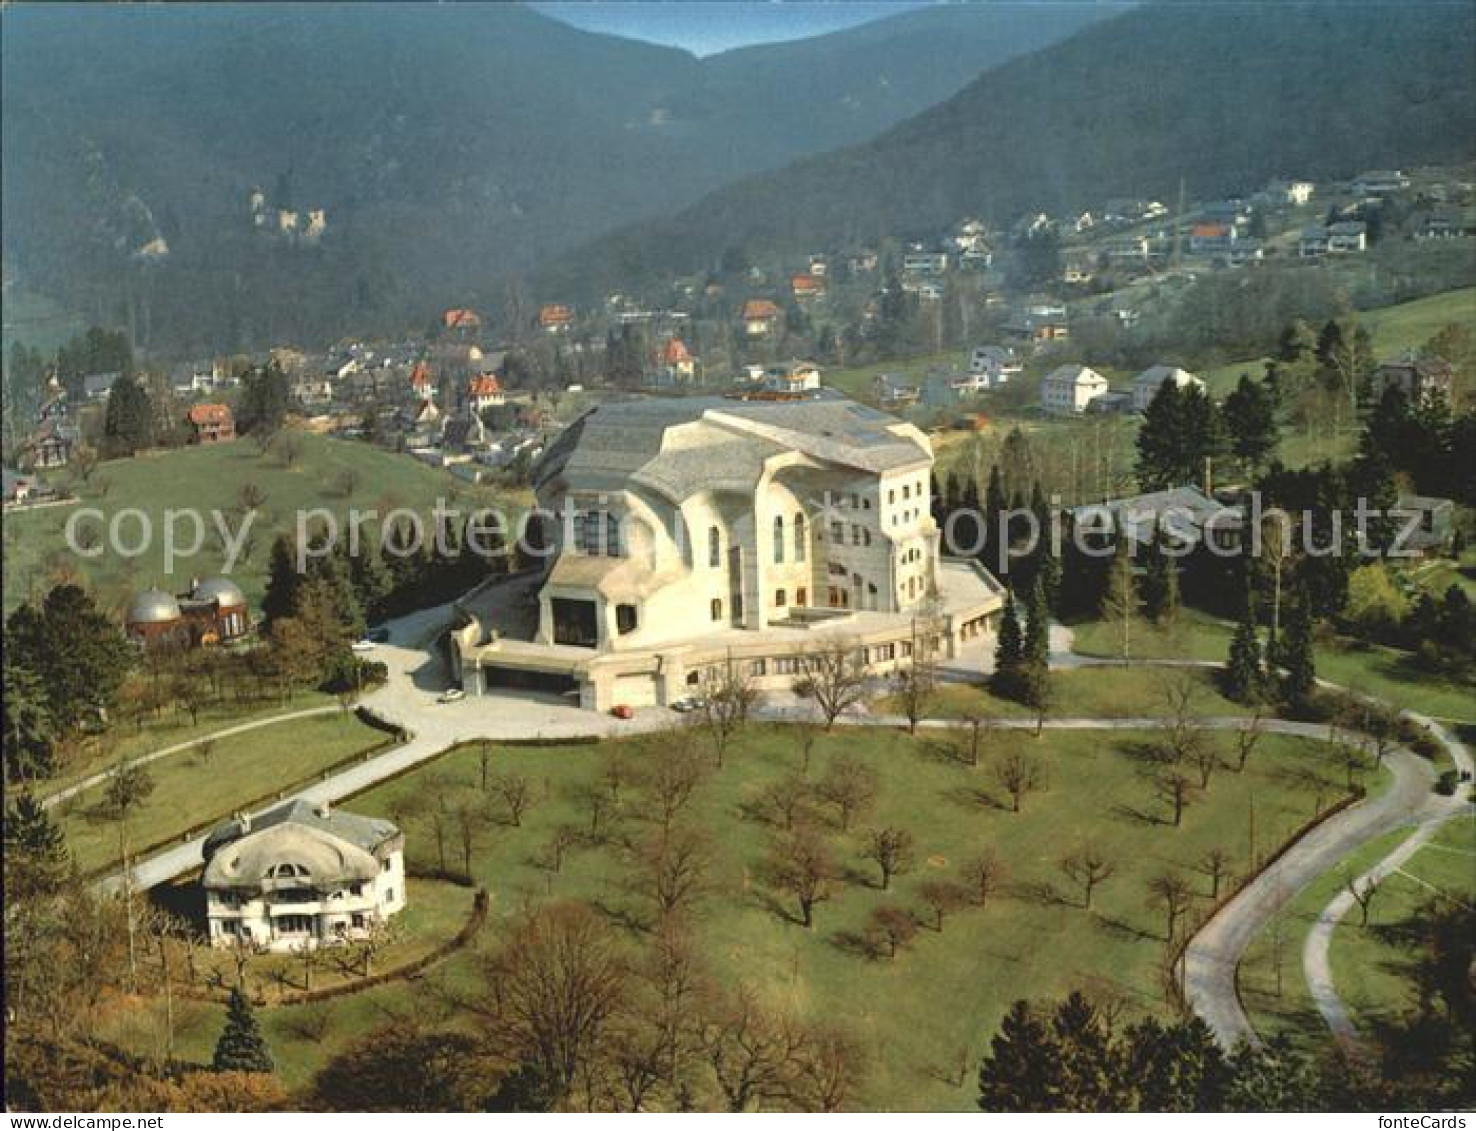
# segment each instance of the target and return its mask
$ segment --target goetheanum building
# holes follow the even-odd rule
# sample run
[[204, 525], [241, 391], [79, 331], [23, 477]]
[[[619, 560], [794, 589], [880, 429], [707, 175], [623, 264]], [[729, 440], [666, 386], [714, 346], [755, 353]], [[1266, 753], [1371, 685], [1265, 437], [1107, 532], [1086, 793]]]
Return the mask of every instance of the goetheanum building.
[[930, 504], [931, 444], [918, 428], [836, 395], [803, 397], [655, 399], [603, 405], [583, 415], [551, 444], [534, 469], [534, 485], [552, 545], [518, 624], [515, 602], [502, 593], [468, 614], [452, 641], [453, 660], [469, 693], [506, 685], [576, 695], [587, 708], [663, 704], [690, 693], [729, 661], [741, 661], [759, 687], [792, 684], [806, 652], [845, 641], [878, 673], [906, 661], [906, 646], [920, 634], [945, 653], [990, 630], [1004, 590], [976, 561], [945, 559]]
[[392, 822], [333, 810], [298, 799], [253, 818], [242, 815], [216, 828], [205, 841], [203, 881], [210, 943], [217, 946], [246, 945], [280, 952], [347, 942], [363, 937], [406, 905], [402, 832]]

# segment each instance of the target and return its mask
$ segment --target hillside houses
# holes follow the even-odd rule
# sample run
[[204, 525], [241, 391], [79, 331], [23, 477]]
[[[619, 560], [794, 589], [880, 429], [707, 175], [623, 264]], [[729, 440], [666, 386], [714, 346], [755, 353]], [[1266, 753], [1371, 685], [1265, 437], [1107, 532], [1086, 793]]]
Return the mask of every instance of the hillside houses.
[[1084, 412], [1092, 401], [1109, 391], [1109, 385], [1105, 377], [1088, 367], [1077, 364], [1067, 364], [1059, 367], [1044, 377], [1041, 382], [1040, 401], [1042, 407], [1046, 412], [1056, 414], [1078, 414]]
[[467, 386], [465, 402], [468, 408], [479, 414], [490, 408], [500, 406], [506, 403], [506, 393], [496, 373], [484, 372], [472, 378]]
[[1164, 385], [1170, 382], [1182, 391], [1188, 388], [1204, 389], [1204, 382], [1197, 377], [1182, 368], [1159, 364], [1144, 370], [1135, 377], [1132, 386], [1132, 409], [1137, 412], [1144, 412]]
[[206, 403], [192, 406], [187, 413], [187, 422], [192, 432], [191, 443], [202, 445], [231, 441], [237, 438], [234, 416], [230, 407], [222, 403]]
[[740, 314], [743, 333], [752, 340], [770, 337], [779, 327], [782, 317], [782, 313], [775, 303], [767, 299], [749, 299], [744, 305]]
[[1379, 400], [1389, 388], [1397, 388], [1412, 403], [1434, 395], [1450, 397], [1454, 373], [1452, 366], [1442, 358], [1405, 353], [1402, 357], [1384, 361], [1377, 366], [1370, 379], [1370, 395], [1374, 401]]
[[1011, 347], [1000, 345], [987, 345], [974, 348], [969, 356], [969, 376], [982, 379], [975, 384], [983, 389], [990, 389], [1006, 383], [1013, 377], [1018, 377], [1023, 370], [1023, 363]]

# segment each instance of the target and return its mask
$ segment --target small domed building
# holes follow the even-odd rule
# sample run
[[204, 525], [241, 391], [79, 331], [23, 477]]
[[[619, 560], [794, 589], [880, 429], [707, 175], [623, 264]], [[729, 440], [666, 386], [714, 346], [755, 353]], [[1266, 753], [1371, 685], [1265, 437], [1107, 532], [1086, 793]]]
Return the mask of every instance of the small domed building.
[[177, 597], [157, 588], [150, 588], [134, 596], [125, 618], [125, 632], [130, 639], [145, 647], [195, 647], [235, 641], [247, 635], [251, 628], [251, 619], [245, 596], [239, 587], [227, 577], [217, 576], [194, 582], [189, 593]]
[[209, 940], [213, 946], [252, 945], [280, 952], [349, 942], [367, 935], [374, 927], [405, 907], [404, 834], [390, 821], [342, 812], [298, 798], [254, 818], [243, 814], [217, 828], [205, 839], [203, 880]]

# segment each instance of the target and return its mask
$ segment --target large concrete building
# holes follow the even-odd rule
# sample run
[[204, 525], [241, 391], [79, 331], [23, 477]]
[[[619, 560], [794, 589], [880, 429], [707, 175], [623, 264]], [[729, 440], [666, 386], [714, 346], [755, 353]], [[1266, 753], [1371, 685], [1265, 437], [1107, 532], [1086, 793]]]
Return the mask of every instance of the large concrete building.
[[273, 951], [291, 951], [360, 939], [405, 906], [404, 836], [393, 823], [293, 800], [255, 818], [243, 815], [216, 828], [205, 841], [203, 879], [209, 940], [214, 946], [257, 945]]
[[467, 614], [453, 641], [453, 660], [469, 693], [509, 685], [573, 695], [586, 707], [662, 704], [691, 692], [733, 660], [741, 660], [760, 687], [792, 684], [805, 652], [846, 642], [877, 672], [896, 666], [920, 631], [946, 654], [990, 630], [1002, 603], [1002, 586], [974, 561], [944, 559], [930, 505], [931, 442], [917, 427], [837, 396], [823, 393], [806, 398], [772, 400], [716, 397], [648, 400], [600, 406], [573, 423], [548, 449], [533, 472], [539, 504], [552, 519], [552, 553], [519, 600], [506, 588]]

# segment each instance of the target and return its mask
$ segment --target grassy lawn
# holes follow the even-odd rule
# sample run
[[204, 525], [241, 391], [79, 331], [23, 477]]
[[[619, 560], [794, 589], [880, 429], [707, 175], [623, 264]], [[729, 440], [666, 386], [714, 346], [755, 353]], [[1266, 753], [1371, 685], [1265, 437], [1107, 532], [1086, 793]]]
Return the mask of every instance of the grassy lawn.
[[[1330, 951], [1334, 982], [1356, 1025], [1365, 1028], [1378, 1021], [1389, 1021], [1413, 1004], [1410, 969], [1415, 956], [1408, 944], [1408, 926], [1434, 895], [1427, 883], [1469, 904], [1476, 896], [1476, 821], [1468, 817], [1454, 820], [1402, 867], [1408, 876], [1396, 874], [1386, 880], [1371, 906], [1369, 924], [1361, 927], [1355, 906], [1334, 931]], [[1346, 875], [1360, 875], [1404, 841], [1413, 830], [1401, 827], [1372, 842], [1346, 860], [1344, 868], [1320, 878], [1297, 895], [1247, 949], [1238, 974], [1239, 991], [1255, 1029], [1264, 1036], [1283, 1031], [1314, 1049], [1326, 1043], [1327, 1030], [1313, 1003], [1302, 972], [1301, 955], [1308, 931], [1324, 908], [1343, 888]], [[1277, 986], [1277, 965], [1280, 969], [1280, 993]]]
[[[74, 508], [60, 507], [7, 514], [4, 526], [4, 606], [7, 612], [34, 590], [43, 590], [50, 577], [72, 570], [93, 584], [104, 606], [121, 610], [133, 592], [152, 584], [182, 592], [192, 577], [219, 571], [224, 559], [210, 512], [218, 508], [234, 534], [242, 522], [239, 507], [243, 484], [252, 483], [265, 498], [251, 527], [249, 549], [233, 573], [253, 606], [260, 601], [271, 542], [277, 533], [294, 531], [298, 511], [322, 507], [339, 514], [342, 524], [351, 508], [383, 514], [398, 507], [412, 507], [428, 524], [435, 499], [444, 497], [447, 508], [469, 509], [495, 501], [491, 493], [412, 460], [365, 444], [294, 432], [301, 442], [301, 456], [288, 467], [273, 452], [263, 456], [250, 441], [156, 453], [102, 464], [81, 491], [82, 505], [99, 508], [109, 519], [122, 508], [139, 508], [149, 516], [155, 534], [151, 551], [130, 559], [110, 550], [91, 560], [77, 557], [65, 546], [65, 525]], [[192, 559], [174, 561], [172, 572], [165, 572], [162, 542], [165, 510], [200, 510], [205, 527], [202, 551]], [[193, 539], [193, 526], [182, 518], [176, 523], [179, 544], [187, 547]], [[139, 538], [136, 522], [129, 520], [122, 530], [130, 544]]]
[[169, 709], [159, 717], [147, 720], [141, 727], [121, 723], [102, 736], [88, 738], [69, 758], [62, 772], [44, 782], [40, 790], [43, 794], [53, 793], [79, 780], [112, 767], [120, 760], [129, 760], [237, 725], [322, 706], [336, 705], [335, 697], [315, 690], [297, 690], [290, 701], [284, 703], [276, 699], [243, 702], [227, 699], [205, 705], [199, 712], [198, 721], [192, 721], [188, 713], [180, 709]]
[[[1314, 651], [1317, 675], [1365, 694], [1380, 697], [1398, 706], [1444, 719], [1469, 720], [1476, 716], [1476, 699], [1471, 688], [1419, 669], [1406, 652], [1378, 645], [1363, 645], [1340, 639], [1320, 642]], [[1139, 629], [1131, 647], [1134, 657], [1141, 659], [1176, 658], [1223, 661], [1227, 654], [1232, 627], [1227, 623], [1192, 610], [1182, 612], [1178, 628], [1164, 633], [1145, 626]], [[1075, 650], [1087, 656], [1117, 656], [1114, 629], [1096, 620], [1073, 625]]]
[[[997, 735], [991, 757], [1016, 744], [1044, 763], [1049, 788], [1026, 798], [1023, 813], [1010, 812], [986, 768], [967, 768], [938, 748], [938, 739], [890, 732], [838, 733], [817, 740], [811, 776], [843, 752], [873, 766], [880, 784], [876, 809], [842, 832], [826, 808], [816, 816], [846, 875], [808, 932], [765, 881], [764, 858], [776, 830], [752, 811], [760, 790], [798, 770], [802, 759], [792, 731], [754, 727], [698, 789], [682, 819], [712, 837], [711, 888], [696, 920], [708, 961], [724, 985], [746, 979], [777, 1002], [814, 1016], [843, 1019], [876, 1050], [862, 1104], [885, 1109], [968, 1109], [973, 1101], [973, 1068], [1000, 1016], [1015, 997], [1056, 995], [1082, 983], [1117, 990], [1139, 1010], [1166, 1011], [1163, 915], [1147, 903], [1146, 880], [1166, 868], [1184, 869], [1212, 846], [1225, 849], [1245, 868], [1247, 815], [1253, 802], [1262, 854], [1337, 794], [1343, 771], [1317, 742], [1269, 736], [1243, 775], [1222, 770], [1176, 829], [1153, 791], [1141, 752], [1142, 734]], [[536, 802], [518, 829], [505, 824], [478, 845], [473, 870], [494, 895], [488, 939], [523, 905], [552, 897], [588, 900], [625, 924], [649, 919], [649, 902], [631, 888], [634, 866], [622, 842], [648, 836], [654, 827], [640, 786], [624, 786], [620, 811], [574, 849], [556, 873], [536, 862], [554, 830], [561, 826], [590, 827], [585, 791], [600, 787], [609, 757], [618, 754], [636, 769], [660, 738], [558, 748], [493, 748], [494, 770], [519, 772], [532, 784]], [[884, 903], [918, 909], [920, 883], [956, 874], [966, 860], [987, 845], [1007, 861], [1009, 882], [987, 908], [958, 911], [895, 959], [866, 958], [853, 943], [870, 910]], [[298, 1032], [301, 1008], [270, 1009], [261, 1017], [288, 1084], [301, 1084], [363, 1026], [384, 1023], [388, 1011], [431, 1010], [423, 990], [397, 983], [337, 1002], [332, 1029], [310, 1041]], [[423, 798], [498, 806], [479, 792], [477, 750], [467, 748], [355, 799], [354, 811], [393, 816], [405, 825], [412, 871], [436, 864]], [[916, 836], [916, 871], [898, 878], [884, 895], [860, 853], [862, 829], [883, 824], [906, 826]], [[1061, 854], [1088, 840], [1117, 861], [1117, 872], [1099, 888], [1090, 912], [1056, 867]], [[180, 1052], [204, 1059], [219, 1028], [218, 1009], [187, 1030]], [[451, 984], [475, 987], [474, 963], [462, 955], [442, 969]], [[1207, 880], [1191, 877], [1207, 898]], [[644, 932], [629, 928], [633, 945]]]
[[[1129, 643], [1133, 659], [1188, 659], [1210, 661], [1224, 661], [1233, 629], [1229, 623], [1193, 609], [1183, 608], [1175, 624], [1159, 628], [1144, 620], [1134, 626]], [[1074, 635], [1074, 651], [1086, 656], [1119, 658], [1121, 654], [1121, 630], [1101, 621], [1089, 621], [1070, 625]]]
[[[219, 740], [206, 760], [196, 750], [146, 766], [156, 788], [128, 817], [126, 829], [131, 848], [135, 850], [229, 812], [232, 808], [301, 778], [382, 740], [385, 735], [361, 722], [351, 712], [310, 717], [280, 728], [265, 728]], [[59, 805], [58, 814], [69, 845], [83, 871], [109, 864], [118, 859], [119, 824], [102, 810], [106, 783], [91, 788]]]
[[1476, 898], [1476, 819], [1469, 816], [1453, 820], [1383, 883], [1371, 905], [1368, 924], [1362, 927], [1356, 907], [1334, 933], [1330, 953], [1334, 983], [1349, 1009], [1353, 1022], [1366, 1030], [1377, 1023], [1393, 1021], [1417, 1004], [1413, 967], [1419, 955], [1411, 933], [1432, 902], [1445, 896], [1469, 907]]
[[[1164, 716], [1171, 712], [1167, 694], [1170, 685], [1184, 679], [1192, 682], [1196, 689], [1193, 712], [1204, 715], [1237, 715], [1249, 713], [1247, 708], [1221, 696], [1209, 671], [1145, 671], [1141, 669], [1104, 667], [1061, 671], [1053, 673], [1053, 698], [1048, 710], [1048, 717], [1090, 716], [1112, 718]], [[993, 695], [981, 687], [954, 683], [940, 684], [927, 713], [932, 718], [995, 717], [1036, 717], [1033, 710]], [[901, 701], [889, 696], [876, 703], [873, 709], [880, 713], [902, 713]]]

